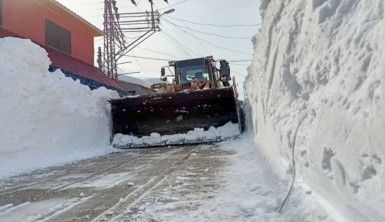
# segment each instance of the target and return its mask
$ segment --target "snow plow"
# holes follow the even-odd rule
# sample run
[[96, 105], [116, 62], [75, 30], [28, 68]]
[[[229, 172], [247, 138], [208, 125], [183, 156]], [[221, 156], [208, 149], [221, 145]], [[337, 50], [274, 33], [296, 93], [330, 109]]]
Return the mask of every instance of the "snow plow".
[[[123, 98], [110, 100], [112, 116], [112, 143], [115, 148], [139, 148], [191, 144], [212, 143], [228, 139], [235, 136], [227, 131], [234, 131], [235, 125], [238, 136], [244, 129], [244, 116], [242, 106], [242, 102], [238, 100], [235, 80], [231, 78], [229, 64], [224, 60], [219, 61], [221, 65], [219, 69], [215, 66], [216, 62], [212, 57], [208, 57], [179, 61], [170, 61], [169, 66], [161, 68], [161, 78], [165, 83], [156, 84], [151, 87], [158, 93], [150, 95]], [[171, 73], [166, 75], [166, 68]], [[172, 83], [166, 83], [170, 78]], [[181, 134], [190, 134], [185, 137]], [[229, 84], [232, 79], [233, 85]]]

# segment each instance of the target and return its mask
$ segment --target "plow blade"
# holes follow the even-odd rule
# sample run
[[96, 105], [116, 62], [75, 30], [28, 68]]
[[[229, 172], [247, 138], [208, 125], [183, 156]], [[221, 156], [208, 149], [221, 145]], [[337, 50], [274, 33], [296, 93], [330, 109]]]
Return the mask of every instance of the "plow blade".
[[[227, 123], [231, 122], [235, 124], [239, 123], [240, 108], [238, 103], [234, 96], [233, 88], [230, 87], [221, 89], [211, 89], [188, 92], [184, 92], [166, 93], [110, 100], [112, 115], [112, 135], [121, 134], [139, 137], [148, 136], [155, 132], [161, 135], [183, 134], [198, 128], [202, 128], [206, 130], [213, 126], [217, 128], [223, 126]], [[204, 141], [195, 141], [198, 142], [206, 142]]]

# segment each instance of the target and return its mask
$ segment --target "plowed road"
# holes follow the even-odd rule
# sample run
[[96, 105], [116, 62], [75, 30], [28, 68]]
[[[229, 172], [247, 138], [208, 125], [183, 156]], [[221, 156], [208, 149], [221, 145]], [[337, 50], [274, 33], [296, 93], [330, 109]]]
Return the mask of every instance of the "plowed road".
[[50, 168], [12, 177], [5, 180], [0, 180], [0, 222], [57, 221], [61, 222], [72, 221], [165, 221], [169, 222], [200, 221], [219, 221], [224, 222], [245, 221], [334, 221], [319, 205], [311, 191], [297, 184], [282, 213], [277, 213], [288, 191], [288, 185], [279, 181], [269, 169], [264, 166], [264, 162], [257, 150], [250, 141], [245, 139], [218, 145], [212, 145], [123, 151], [58, 167]]
[[167, 148], [157, 149], [133, 150], [119, 152], [105, 156], [62, 166], [42, 170], [10, 178], [0, 183], [0, 221], [118, 221], [154, 221], [157, 214], [162, 213], [163, 218], [172, 217], [180, 213], [186, 213], [199, 207], [201, 199], [212, 198], [215, 191], [222, 183], [217, 173], [228, 163], [227, 157], [231, 152], [217, 149], [213, 146], [198, 147]]

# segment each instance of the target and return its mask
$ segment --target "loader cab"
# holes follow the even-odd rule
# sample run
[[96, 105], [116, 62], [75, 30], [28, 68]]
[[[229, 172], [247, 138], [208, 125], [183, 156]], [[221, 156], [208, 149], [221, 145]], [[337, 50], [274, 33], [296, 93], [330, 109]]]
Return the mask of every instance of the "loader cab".
[[174, 61], [170, 62], [170, 66], [173, 66], [175, 70], [175, 84], [183, 86], [188, 86], [194, 81], [204, 81], [210, 83], [211, 87], [216, 87], [216, 82], [215, 67], [213, 67], [213, 57], [204, 57], [206, 58], [190, 59], [192, 60]]
[[[168, 66], [161, 68], [161, 80], [167, 84], [167, 82], [172, 84], [174, 90], [179, 91], [189, 89], [193, 89], [214, 88], [229, 87], [231, 78], [230, 75], [230, 68], [229, 63], [225, 60], [219, 60], [220, 66], [219, 70], [216, 66], [217, 61], [214, 60], [213, 56], [204, 57], [195, 59], [176, 61], [170, 61]], [[170, 90], [169, 88], [164, 91]]]

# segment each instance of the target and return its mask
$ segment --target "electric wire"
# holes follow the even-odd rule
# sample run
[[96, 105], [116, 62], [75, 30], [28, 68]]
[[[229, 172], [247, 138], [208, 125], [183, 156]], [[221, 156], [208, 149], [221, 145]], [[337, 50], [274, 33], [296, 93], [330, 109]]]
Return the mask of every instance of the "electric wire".
[[[134, 56], [130, 56], [133, 58], [134, 58], [135, 61], [139, 67], [141, 71], [141, 73], [145, 73], [143, 74], [147, 77], [145, 78], [150, 78], [147, 73], [146, 73], [144, 68], [138, 59], [137, 55], [136, 57], [133, 53], [130, 53]], [[126, 57], [130, 57], [129, 55], [126, 55]]]
[[171, 61], [174, 59], [160, 58], [150, 57], [142, 56], [138, 56], [131, 54], [133, 55], [124, 55], [124, 57], [127, 57], [137, 59], [153, 60], [160, 61]]
[[[201, 46], [197, 47], [192, 43], [196, 40], [188, 36], [186, 36], [184, 32], [177, 32], [180, 30], [173, 29], [172, 28], [170, 32], [168, 28], [167, 28], [161, 24], [160, 26], [163, 31], [165, 31], [165, 29], [170, 36], [170, 34], [174, 34], [173, 36], [180, 37], [178, 38], [182, 38], [186, 41], [183, 41], [183, 46], [189, 51], [190, 51], [197, 56], [194, 57], [199, 57], [203, 54], [205, 54], [206, 53], [201, 53], [201, 49], [204, 49], [210, 54], [207, 49], [201, 42], [196, 42]], [[182, 43], [182, 40], [181, 41]]]
[[[130, 57], [144, 59], [154, 60], [165, 61], [171, 61], [175, 59], [169, 58], [163, 58], [155, 57], [157, 58], [153, 57], [140, 56], [130, 55], [125, 55], [126, 57]], [[235, 63], [238, 61], [236, 60], [227, 60], [227, 62], [231, 63]], [[156, 52], [157, 51], [146, 48], [146, 50], [152, 51]], [[139, 47], [137, 48], [143, 49], [145, 48]], [[173, 55], [168, 54], [171, 56]]]
[[186, 26], [181, 25], [177, 24], [181, 27], [187, 29], [191, 31], [197, 32], [203, 34], [219, 37], [231, 39], [240, 39], [251, 40], [251, 37], [232, 36], [218, 35], [220, 34], [211, 33], [202, 31]]
[[[191, 40], [188, 40], [184, 35], [180, 36], [176, 31], [172, 29], [170, 30], [161, 24], [160, 25], [160, 26], [163, 32], [164, 32], [169, 36], [176, 36], [176, 38], [173, 37], [174, 39], [180, 43], [179, 45], [189, 52], [191, 53], [199, 56], [200, 54], [200, 53], [196, 51], [197, 47], [195, 47], [191, 44]], [[181, 39], [181, 37], [188, 41], [184, 41], [184, 43]], [[179, 36], [180, 41], [179, 41], [176, 39]], [[183, 42], [183, 44], [181, 43]]]
[[[187, 55], [191, 58], [193, 58], [192, 54], [189, 53], [180, 42], [173, 37], [164, 32], [164, 29], [163, 32], [161, 32], [166, 38], [170, 43], [174, 43], [173, 45], [179, 50]], [[177, 46], [178, 44], [179, 46], [179, 47]]]
[[205, 43], [215, 47], [218, 48], [220, 48], [224, 50], [235, 52], [239, 53], [244, 54], [250, 55], [252, 53], [249, 53], [242, 51], [237, 50], [223, 47], [219, 45], [217, 45], [207, 40], [201, 38], [187, 31], [178, 25], [167, 20], [165, 20], [167, 23], [172, 25], [176, 27], [181, 31], [188, 35], [193, 37], [199, 41], [205, 42]]
[[166, 20], [164, 20], [168, 23], [176, 27], [181, 30], [187, 34], [192, 36], [197, 39], [217, 48], [219, 48], [225, 50], [230, 51], [241, 54], [250, 55], [252, 54], [247, 52], [237, 50], [224, 47], [217, 45], [211, 42], [201, 38], [193, 34], [188, 32], [179, 26], [173, 23]]
[[162, 10], [171, 8], [186, 2], [189, 0], [183, 0], [181, 1], [180, 1], [174, 4], [161, 8], [157, 9], [159, 10]]
[[191, 21], [183, 19], [177, 18], [171, 16], [167, 16], [167, 17], [177, 21], [181, 21], [196, 25], [201, 25], [217, 27], [227, 28], [236, 27], [255, 27], [260, 25], [260, 23], [250, 24], [240, 24], [224, 25], [218, 24], [204, 23]]
[[138, 47], [136, 48], [148, 51], [155, 53], [156, 53], [172, 57], [175, 57], [175, 55], [172, 55], [168, 53], [152, 49], [143, 47]]

